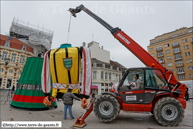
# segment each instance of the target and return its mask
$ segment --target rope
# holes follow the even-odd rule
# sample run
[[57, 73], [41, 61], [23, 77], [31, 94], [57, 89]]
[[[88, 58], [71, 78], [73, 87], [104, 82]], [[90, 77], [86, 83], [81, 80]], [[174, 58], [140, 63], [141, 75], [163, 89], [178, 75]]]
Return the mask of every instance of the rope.
[[68, 43], [69, 38], [70, 26], [71, 22], [71, 18], [72, 14], [70, 12], [70, 17], [68, 30], [67, 43]]

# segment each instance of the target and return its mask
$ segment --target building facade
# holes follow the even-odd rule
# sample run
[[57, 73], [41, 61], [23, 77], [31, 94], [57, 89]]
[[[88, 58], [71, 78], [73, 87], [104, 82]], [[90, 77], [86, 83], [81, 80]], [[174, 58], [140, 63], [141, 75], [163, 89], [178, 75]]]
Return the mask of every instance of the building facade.
[[[123, 70], [124, 72], [126, 68], [117, 62], [111, 61], [110, 58], [110, 52], [106, 50], [103, 49], [103, 47], [99, 47], [99, 43], [93, 41], [87, 45], [91, 52], [92, 68], [92, 92], [98, 95], [99, 95], [103, 92], [111, 90], [112, 84], [118, 82], [122, 78]], [[80, 84], [82, 79], [80, 75]], [[85, 44], [86, 43], [83, 43], [83, 47]]]
[[193, 79], [193, 27], [187, 28], [188, 27], [184, 27], [174, 31], [166, 33], [162, 35], [160, 35], [151, 40], [150, 41], [150, 45], [146, 48], [148, 48], [148, 52], [166, 68], [174, 73], [174, 75], [178, 81], [182, 81], [191, 80]]
[[[30, 57], [34, 56], [33, 51], [33, 50], [30, 46], [23, 43], [16, 38], [11, 37], [3, 35], [0, 35], [0, 55], [1, 53], [0, 60], [1, 63], [0, 68], [0, 89], [7, 89], [12, 88], [13, 84], [14, 85], [16, 86], [18, 81], [20, 77], [25, 63], [28, 57]], [[6, 59], [9, 59], [8, 63], [6, 66]]]

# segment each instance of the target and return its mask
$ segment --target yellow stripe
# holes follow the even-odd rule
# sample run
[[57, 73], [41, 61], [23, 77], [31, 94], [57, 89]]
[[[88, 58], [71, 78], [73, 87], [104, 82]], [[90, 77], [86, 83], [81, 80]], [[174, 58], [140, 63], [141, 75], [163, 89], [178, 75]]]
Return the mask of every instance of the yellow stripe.
[[[57, 51], [56, 55], [55, 59], [56, 57], [56, 66], [57, 64], [56, 68], [58, 80], [58, 83], [63, 83], [68, 84], [69, 82], [68, 75], [68, 71], [65, 67], [63, 62], [63, 58], [67, 58], [66, 57], [65, 49], [61, 49]], [[72, 66], [70, 70], [71, 80], [71, 84], [78, 84], [79, 82], [78, 76], [77, 73], [78, 73], [78, 71], [80, 75], [80, 65], [81, 61], [80, 58], [80, 54], [79, 57], [79, 63], [78, 60], [78, 49], [74, 47], [70, 47], [72, 48], [68, 48], [68, 58], [72, 57]], [[57, 83], [56, 80], [54, 66], [53, 53], [58, 49], [55, 49], [51, 51], [50, 56], [50, 64], [51, 72], [53, 83]], [[78, 62], [79, 64], [79, 71], [78, 70]]]

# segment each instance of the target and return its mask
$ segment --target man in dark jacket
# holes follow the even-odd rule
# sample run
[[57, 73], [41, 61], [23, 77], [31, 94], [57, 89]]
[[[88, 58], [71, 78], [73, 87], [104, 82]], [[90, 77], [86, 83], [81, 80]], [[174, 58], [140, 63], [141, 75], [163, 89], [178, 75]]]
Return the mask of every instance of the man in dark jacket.
[[72, 114], [72, 111], [73, 99], [79, 100], [80, 102], [81, 99], [77, 97], [73, 94], [71, 93], [72, 89], [68, 88], [68, 92], [64, 94], [62, 98], [64, 105], [64, 120], [67, 119], [67, 114], [66, 116], [67, 111], [67, 107], [69, 110], [69, 112], [71, 119], [75, 119], [74, 118]]

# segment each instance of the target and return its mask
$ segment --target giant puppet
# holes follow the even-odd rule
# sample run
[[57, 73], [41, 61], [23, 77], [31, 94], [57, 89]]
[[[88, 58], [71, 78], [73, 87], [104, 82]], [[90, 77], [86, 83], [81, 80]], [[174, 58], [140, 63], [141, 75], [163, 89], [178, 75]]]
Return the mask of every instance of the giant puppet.
[[[72, 94], [73, 93], [80, 98], [88, 98], [90, 95], [91, 91], [92, 79], [91, 80], [92, 75], [91, 56], [89, 48], [85, 47], [73, 47], [72, 48], [70, 44], [62, 44], [60, 47], [46, 52], [44, 56], [44, 59], [42, 73], [41, 77], [42, 79], [41, 84], [42, 82], [42, 89], [46, 96], [51, 96], [44, 99], [46, 99], [50, 98], [57, 97], [61, 98], [64, 93], [66, 93], [68, 88], [74, 89], [72, 90]], [[82, 81], [81, 85], [79, 84], [80, 70], [82, 71]], [[53, 89], [51, 86], [50, 79], [52, 79], [53, 83]], [[47, 99], [44, 103], [50, 105], [46, 102], [50, 102]], [[82, 88], [81, 92], [80, 90], [80, 85]], [[50, 94], [51, 88], [52, 90], [52, 94]]]
[[[11, 102], [11, 106], [22, 109], [33, 110], [37, 111], [38, 110], [46, 110], [50, 109], [48, 105], [44, 105], [43, 101], [45, 97], [45, 95], [41, 87], [41, 73], [43, 64], [43, 60], [42, 58], [34, 57], [28, 57], [24, 67], [15, 92]], [[56, 109], [57, 105], [56, 102], [53, 102], [53, 105]], [[52, 84], [52, 82], [49, 83]]]

